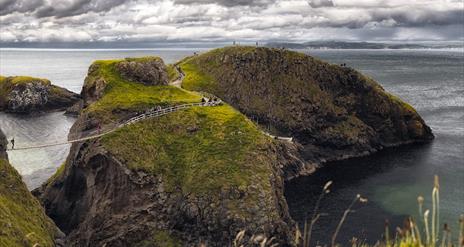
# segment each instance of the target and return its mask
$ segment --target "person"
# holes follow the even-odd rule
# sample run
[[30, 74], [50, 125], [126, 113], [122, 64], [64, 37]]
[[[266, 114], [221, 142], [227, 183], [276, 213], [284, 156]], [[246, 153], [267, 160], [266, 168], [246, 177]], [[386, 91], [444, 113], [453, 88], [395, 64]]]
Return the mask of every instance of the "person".
[[101, 124], [99, 123], [97, 123], [97, 126], [98, 134], [101, 134]]
[[15, 141], [13, 137], [10, 142], [11, 142], [12, 146], [12, 150], [13, 150], [15, 146]]

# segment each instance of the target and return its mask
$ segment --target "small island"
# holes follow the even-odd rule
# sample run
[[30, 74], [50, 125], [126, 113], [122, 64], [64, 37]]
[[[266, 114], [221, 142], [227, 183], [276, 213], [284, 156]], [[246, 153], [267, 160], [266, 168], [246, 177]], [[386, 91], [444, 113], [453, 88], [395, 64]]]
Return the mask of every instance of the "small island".
[[79, 102], [80, 96], [63, 88], [51, 84], [50, 80], [24, 76], [18, 76], [8, 77], [0, 76], [0, 111], [11, 113], [26, 114], [39, 112], [60, 111], [65, 110], [70, 107]]

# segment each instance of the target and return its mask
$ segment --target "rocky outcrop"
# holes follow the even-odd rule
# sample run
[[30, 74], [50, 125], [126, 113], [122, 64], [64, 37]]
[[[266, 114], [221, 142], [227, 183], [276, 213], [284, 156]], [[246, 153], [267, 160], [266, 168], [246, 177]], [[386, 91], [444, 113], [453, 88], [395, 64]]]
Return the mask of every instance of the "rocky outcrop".
[[184, 60], [180, 65], [187, 75], [183, 84], [184, 88], [197, 91], [204, 91], [217, 95], [251, 118], [256, 119], [266, 127], [272, 126], [278, 134], [293, 137], [304, 146], [304, 160], [318, 164], [330, 161], [369, 154], [385, 147], [432, 140], [433, 136], [431, 130], [420, 116], [411, 106], [387, 92], [376, 82], [351, 68], [334, 65], [324, 62], [307, 55], [287, 50], [236, 46], [219, 49]]
[[[249, 246], [260, 239], [275, 237], [274, 243], [284, 246], [291, 244], [295, 232], [293, 220], [289, 216], [283, 193], [282, 167], [306, 167], [297, 157], [297, 147], [280, 145], [264, 135], [244, 116], [227, 105], [217, 107], [192, 109], [170, 114], [160, 118], [141, 122], [99, 139], [73, 144], [63, 170], [52, 179], [36, 191], [48, 214], [67, 235], [66, 245], [73, 246], [161, 246], [168, 241], [174, 246], [198, 246], [201, 242], [211, 246], [229, 246], [239, 231], [246, 230], [244, 238], [245, 246]], [[100, 61], [93, 64], [86, 82], [92, 84], [103, 80], [108, 86], [98, 98], [96, 93], [85, 94], [84, 101], [88, 104], [72, 128], [72, 136], [93, 128], [95, 122], [124, 118], [120, 107], [124, 107], [124, 112], [139, 110], [140, 105], [172, 105], [190, 99], [201, 100], [200, 96], [175, 87], [158, 87], [122, 79], [118, 71], [118, 61]], [[115, 99], [119, 102], [125, 102], [129, 98], [132, 106], [113, 104]], [[147, 99], [134, 92], [146, 92], [152, 90]], [[106, 70], [118, 74], [105, 74]], [[88, 90], [93, 86], [84, 85]], [[133, 94], [140, 97], [131, 98]]]
[[14, 113], [27, 113], [57, 110], [64, 110], [76, 103], [79, 99], [80, 96], [67, 90], [53, 85], [52, 86], [49, 80], [29, 77], [0, 77], [0, 111], [4, 111]]
[[119, 72], [124, 79], [129, 81], [138, 83], [142, 83], [146, 85], [168, 85], [168, 78], [167, 67], [161, 59], [157, 57], [146, 57], [141, 59], [132, 59], [128, 58], [123, 61], [119, 62], [116, 67]]
[[2, 130], [0, 128], [0, 159], [6, 159], [7, 161], [8, 157], [7, 152], [6, 153], [8, 143], [7, 139]]
[[6, 152], [6, 146], [7, 142], [4, 133], [0, 130], [0, 245], [9, 247], [38, 246], [43, 246], [47, 247], [56, 246], [61, 246], [62, 241], [60, 238], [64, 236], [56, 227], [50, 219], [46, 216], [44, 211], [37, 199], [33, 197], [26, 187], [17, 171], [8, 163]]
[[[159, 57], [145, 57], [141, 58], [128, 58], [121, 60], [101, 61], [97, 61], [90, 66], [84, 84], [81, 94], [84, 100], [84, 106], [87, 106], [101, 98], [108, 84], [108, 78], [111, 78], [113, 83], [117, 83], [123, 81], [129, 81], [135, 83], [140, 83], [146, 85], [168, 85], [168, 76], [164, 62]], [[109, 71], [105, 69], [108, 63], [112, 63], [112, 69]]]

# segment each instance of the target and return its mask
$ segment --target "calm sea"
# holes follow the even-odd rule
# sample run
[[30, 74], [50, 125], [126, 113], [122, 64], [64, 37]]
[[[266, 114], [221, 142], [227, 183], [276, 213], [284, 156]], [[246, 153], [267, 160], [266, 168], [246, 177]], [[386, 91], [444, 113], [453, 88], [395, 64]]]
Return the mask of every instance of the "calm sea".
[[[286, 185], [286, 195], [292, 217], [302, 224], [307, 213], [312, 211], [315, 201], [323, 184], [330, 180], [334, 182], [331, 193], [322, 201], [320, 211], [323, 215], [314, 229], [313, 238], [320, 243], [327, 243], [344, 211], [356, 194], [360, 194], [368, 198], [368, 203], [355, 206], [355, 211], [349, 215], [339, 237], [339, 241], [345, 243], [353, 237], [371, 243], [382, 236], [384, 229], [384, 223], [387, 218], [394, 232], [394, 226], [401, 225], [407, 215], [417, 216], [417, 195], [423, 195], [426, 199], [426, 207], [429, 207], [434, 175], [440, 175], [441, 209], [442, 221], [450, 224], [456, 232], [458, 216], [464, 213], [464, 54], [462, 50], [317, 50], [303, 51], [309, 54], [334, 63], [345, 63], [349, 66], [358, 69], [376, 80], [387, 90], [399, 96], [414, 106], [432, 128], [437, 138], [431, 143], [424, 145], [416, 145], [386, 150], [370, 157], [331, 164], [320, 170], [313, 176], [295, 179]], [[67, 88], [75, 92], [79, 92], [88, 68], [92, 61], [99, 59], [108, 59], [152, 55], [160, 56], [169, 64], [202, 49], [190, 49], [91, 50], [0, 49], [0, 74], [8, 76], [17, 75], [27, 75], [51, 79], [53, 83]], [[24, 117], [4, 114], [0, 114], [0, 126], [10, 138], [15, 137], [17, 146], [61, 140], [65, 140], [74, 119], [57, 113]], [[12, 164], [17, 168], [30, 188], [35, 188], [48, 178], [65, 159], [69, 149], [68, 145], [40, 150], [16, 151], [9, 153]]]

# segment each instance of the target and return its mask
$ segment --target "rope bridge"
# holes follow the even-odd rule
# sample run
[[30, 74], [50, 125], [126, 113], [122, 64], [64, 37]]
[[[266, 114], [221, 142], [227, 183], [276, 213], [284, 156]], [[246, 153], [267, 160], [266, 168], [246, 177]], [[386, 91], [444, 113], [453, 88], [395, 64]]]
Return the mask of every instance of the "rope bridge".
[[7, 149], [8, 151], [36, 149], [69, 144], [85, 141], [98, 138], [104, 136], [113, 132], [121, 128], [144, 120], [159, 117], [167, 114], [186, 109], [194, 107], [208, 107], [220, 105], [223, 102], [219, 101], [214, 101], [210, 102], [205, 102], [184, 104], [170, 107], [164, 108], [157, 110], [151, 110], [131, 118], [121, 123], [117, 123], [113, 125], [107, 127], [108, 130], [103, 131], [98, 129], [90, 130], [92, 131], [85, 132], [86, 136], [82, 137], [84, 132], [77, 133], [81, 136], [78, 138], [72, 139], [70, 138], [66, 141], [44, 144], [28, 146], [24, 147], [20, 147], [12, 149]]

